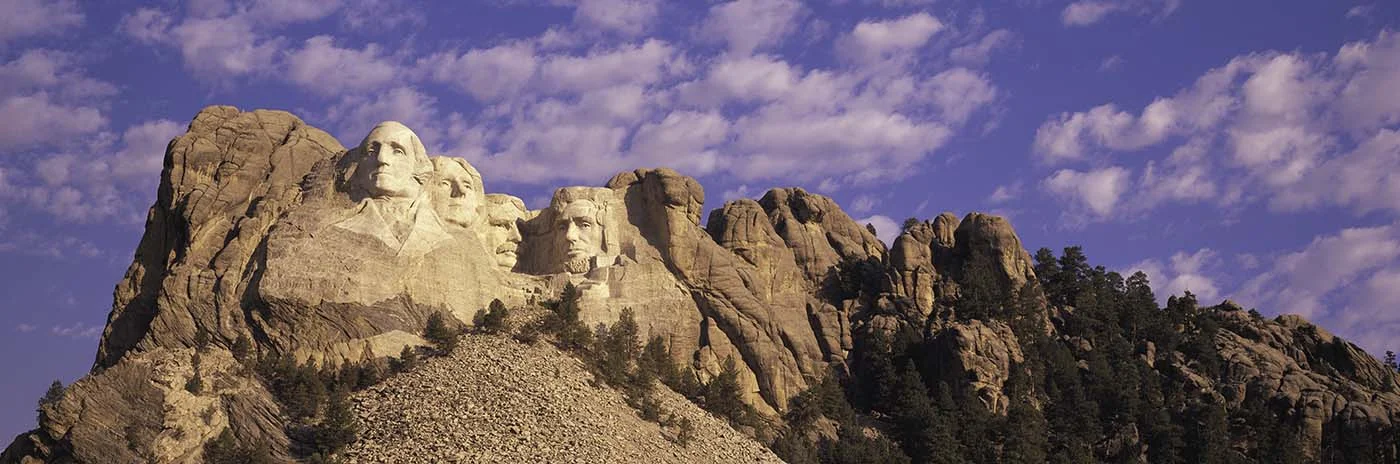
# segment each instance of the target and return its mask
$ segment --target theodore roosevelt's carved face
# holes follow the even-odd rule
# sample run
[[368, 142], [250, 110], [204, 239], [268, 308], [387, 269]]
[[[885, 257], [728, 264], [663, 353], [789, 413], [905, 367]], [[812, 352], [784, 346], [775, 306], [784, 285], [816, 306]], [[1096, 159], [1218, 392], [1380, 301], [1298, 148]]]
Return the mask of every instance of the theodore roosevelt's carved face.
[[522, 238], [519, 228], [519, 220], [524, 217], [526, 213], [523, 203], [518, 199], [505, 195], [494, 194], [486, 196], [486, 202], [483, 208], [483, 225], [480, 229], [484, 244], [488, 250], [492, 252], [498, 266], [507, 270], [511, 269], [516, 265], [518, 258], [518, 251]]
[[604, 240], [603, 227], [598, 218], [599, 208], [592, 200], [579, 199], [565, 204], [554, 221], [560, 248], [565, 259], [564, 267], [566, 271], [573, 273], [587, 272], [592, 258], [602, 253]]
[[475, 174], [465, 160], [443, 157], [433, 157], [433, 163], [437, 175], [432, 188], [432, 198], [435, 211], [439, 217], [449, 224], [461, 227], [472, 227], [477, 220], [484, 198], [479, 174]]
[[362, 185], [372, 198], [415, 198], [422, 192], [421, 171], [431, 167], [416, 135], [408, 128], [399, 123], [390, 121], [379, 124], [366, 136], [361, 146], [364, 153], [364, 160], [359, 168], [364, 173], [361, 179]]

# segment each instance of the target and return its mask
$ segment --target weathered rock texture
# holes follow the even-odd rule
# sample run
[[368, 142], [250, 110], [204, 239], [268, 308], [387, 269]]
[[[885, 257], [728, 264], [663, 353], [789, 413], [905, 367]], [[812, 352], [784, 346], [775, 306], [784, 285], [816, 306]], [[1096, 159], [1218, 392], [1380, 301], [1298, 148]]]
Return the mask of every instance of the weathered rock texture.
[[344, 452], [347, 463], [422, 462], [557, 462], [602, 463], [633, 462], [672, 463], [706, 462], [721, 463], [775, 463], [782, 462], [761, 444], [731, 428], [726, 422], [705, 412], [665, 387], [657, 387], [662, 410], [676, 420], [687, 419], [693, 424], [693, 436], [687, 445], [677, 443], [679, 427], [663, 427], [641, 419], [616, 390], [596, 384], [581, 362], [543, 342], [529, 347], [502, 336], [467, 336], [451, 356], [436, 359], [354, 396], [359, 423], [365, 424], [358, 441]]
[[[418, 334], [430, 314], [440, 310], [467, 322], [494, 297], [513, 305], [553, 298], [566, 283], [582, 289], [581, 318], [590, 325], [614, 322], [624, 309], [633, 309], [644, 336], [662, 336], [679, 362], [705, 377], [718, 373], [727, 358], [735, 358], [745, 400], [774, 419], [795, 395], [832, 370], [841, 371], [861, 334], [912, 329], [924, 336], [952, 387], [974, 392], [991, 412], [1005, 413], [1008, 372], [1023, 359], [1018, 340], [1004, 322], [959, 320], [954, 310], [972, 263], [990, 270], [992, 283], [1008, 294], [1035, 280], [1029, 255], [1006, 219], [973, 212], [960, 220], [948, 212], [910, 228], [888, 248], [828, 198], [798, 189], [772, 189], [759, 200], [735, 200], [713, 210], [702, 225], [705, 193], [698, 181], [668, 169], [641, 169], [617, 174], [602, 187], [567, 187], [556, 192], [550, 208], [493, 218], [504, 227], [491, 244], [467, 227], [447, 227], [423, 202], [409, 208], [413, 230], [435, 231], [421, 250], [392, 249], [395, 221], [376, 236], [363, 233], [367, 210], [351, 184], [367, 155], [364, 146], [350, 149], [286, 112], [209, 107], [168, 148], [159, 193], [131, 267], [115, 291], [114, 304], [91, 374], [73, 385], [62, 401], [50, 407], [39, 428], [16, 439], [0, 462], [199, 462], [203, 443], [228, 426], [243, 444], [267, 443], [285, 457], [284, 417], [269, 393], [231, 358], [228, 347], [244, 335], [254, 341], [254, 351], [329, 361], [373, 359], [425, 342]], [[364, 463], [381, 454], [416, 458], [457, 450], [444, 444], [476, 443], [463, 460], [553, 460], [574, 454], [590, 460], [747, 461], [770, 458], [713, 421], [702, 421], [699, 450], [678, 450], [652, 425], [634, 420], [612, 394], [580, 385], [577, 368], [515, 344], [471, 342], [450, 359], [366, 393], [383, 401], [361, 403], [368, 434], [349, 454]], [[1229, 385], [1200, 381], [1234, 403], [1247, 394], [1266, 394], [1295, 405], [1309, 439], [1369, 421], [1389, 421], [1400, 407], [1395, 393], [1380, 393], [1386, 374], [1373, 358], [1298, 319], [1272, 323], [1244, 320], [1219, 335]], [[182, 387], [194, 370], [191, 345], [201, 331], [213, 339], [199, 367], [209, 389], [195, 396]], [[432, 404], [453, 420], [394, 415], [401, 406], [423, 414]], [[516, 421], [510, 436], [469, 424]], [[558, 384], [532, 368], [561, 371]], [[696, 415], [668, 394], [667, 405]], [[466, 375], [468, 384], [440, 384]], [[1184, 360], [1174, 371], [1192, 374]]]

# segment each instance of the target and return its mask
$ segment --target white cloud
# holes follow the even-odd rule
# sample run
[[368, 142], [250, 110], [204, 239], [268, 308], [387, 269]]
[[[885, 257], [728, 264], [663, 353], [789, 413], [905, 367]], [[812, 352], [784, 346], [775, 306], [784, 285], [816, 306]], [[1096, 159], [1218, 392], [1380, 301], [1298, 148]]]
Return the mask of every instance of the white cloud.
[[961, 125], [975, 112], [993, 102], [997, 96], [997, 90], [986, 75], [979, 74], [965, 68], [954, 68], [939, 73], [931, 78], [928, 86], [933, 103], [939, 108], [943, 120], [955, 125]]
[[724, 191], [721, 196], [722, 200], [726, 202], [743, 198], [753, 198], [756, 194], [756, 192], [751, 192], [749, 187], [746, 185], [741, 185], [736, 188]]
[[848, 34], [839, 39], [837, 45], [839, 54], [848, 60], [856, 62], [868, 62], [888, 59], [912, 52], [922, 47], [938, 32], [944, 29], [945, 25], [936, 18], [926, 13], [920, 12], [902, 18], [883, 21], [862, 21]]
[[119, 21], [118, 31], [143, 43], [152, 44], [162, 42], [169, 31], [173, 22], [173, 18], [161, 10], [153, 8], [140, 8], [135, 11], [127, 14]]
[[1101, 105], [1083, 113], [1064, 113], [1042, 125], [1036, 132], [1034, 143], [1035, 150], [1047, 161], [1052, 162], [1068, 159], [1080, 159], [1095, 145], [1115, 150], [1136, 150], [1162, 141], [1175, 121], [1176, 113], [1172, 100], [1158, 99], [1146, 107], [1139, 118], [1123, 111], [1112, 104]]
[[[338, 0], [254, 0], [249, 9], [251, 16], [256, 20], [264, 22], [283, 23], [294, 23], [318, 20], [330, 15], [342, 6], [342, 2]], [[371, 13], [372, 12], [361, 10], [354, 14]], [[381, 13], [378, 10], [372, 13]]]
[[479, 101], [487, 102], [513, 97], [530, 83], [538, 67], [538, 60], [532, 45], [522, 42], [501, 45], [487, 49], [473, 49], [461, 55], [450, 53], [440, 53], [419, 61], [419, 66], [425, 68], [435, 81], [453, 84]]
[[875, 215], [856, 220], [856, 222], [863, 225], [868, 224], [873, 225], [876, 230], [878, 238], [888, 246], [894, 242], [902, 232], [898, 223], [886, 216], [880, 215]]
[[540, 67], [540, 85], [547, 89], [558, 92], [580, 92], [626, 84], [650, 85], [659, 82], [665, 78], [686, 73], [690, 68], [674, 47], [662, 41], [652, 39], [636, 45], [627, 45], [608, 50], [596, 50], [584, 56], [555, 55], [545, 60]]
[[1272, 308], [1281, 313], [1295, 313], [1314, 319], [1329, 314], [1324, 298], [1330, 294], [1349, 285], [1359, 277], [1395, 261], [1400, 255], [1400, 230], [1393, 226], [1344, 229], [1334, 235], [1316, 237], [1305, 249], [1277, 257], [1270, 269], [1246, 283], [1239, 292], [1242, 298]]
[[1370, 17], [1375, 8], [1375, 4], [1368, 4], [1366, 5], [1359, 5], [1351, 7], [1345, 14], [1345, 18], [1365, 18]]
[[1125, 61], [1122, 56], [1114, 54], [1106, 58], [1100, 63], [1099, 70], [1100, 72], [1104, 72], [1116, 70], [1122, 67], [1122, 66]]
[[86, 76], [86, 70], [81, 67], [78, 58], [70, 53], [47, 49], [29, 49], [13, 61], [0, 65], [0, 81], [7, 84], [0, 92], [0, 97], [23, 94], [39, 90], [47, 90], [62, 100], [91, 102], [94, 97], [108, 97], [116, 94], [117, 90], [112, 84]]
[[27, 333], [32, 332], [38, 328], [33, 325], [25, 323], [21, 323], [16, 326], [16, 330], [22, 333]]
[[1387, 129], [1364, 141], [1353, 150], [1328, 161], [1317, 168], [1306, 173], [1302, 181], [1292, 188], [1282, 190], [1271, 199], [1271, 206], [1286, 210], [1295, 210], [1315, 207], [1325, 204], [1333, 204], [1351, 207], [1359, 214], [1377, 210], [1400, 211], [1400, 132]]
[[436, 107], [437, 99], [413, 87], [401, 86], [369, 96], [353, 95], [344, 97], [327, 111], [326, 119], [333, 121], [338, 129], [336, 134], [347, 147], [360, 143], [359, 139], [380, 121], [392, 120], [401, 122], [416, 131], [431, 152], [445, 141], [440, 138], [447, 132], [443, 121], [439, 119]]
[[1062, 23], [1067, 26], [1087, 26], [1098, 22], [1111, 13], [1121, 10], [1125, 7], [1118, 2], [1091, 0], [1084, 0], [1075, 2], [1065, 7], [1061, 14]]
[[95, 258], [102, 255], [102, 251], [89, 241], [70, 236], [50, 234], [46, 235], [30, 232], [8, 233], [5, 238], [0, 239], [0, 253], [14, 253], [63, 260], [78, 258]]
[[246, 15], [208, 18], [189, 18], [172, 28], [167, 42], [179, 48], [186, 68], [197, 77], [214, 82], [247, 75], [265, 73], [272, 69], [279, 50], [283, 49], [283, 41], [279, 38], [264, 38], [253, 30], [253, 23]]
[[630, 151], [638, 160], [648, 160], [657, 165], [666, 165], [693, 175], [705, 175], [719, 170], [722, 156], [718, 149], [729, 138], [730, 124], [723, 116], [716, 112], [674, 111], [659, 122], [642, 124], [633, 137]]
[[[1149, 159], [1137, 189], [1145, 192], [1138, 204], [1148, 207], [1175, 202], [1213, 202], [1222, 207], [1263, 200], [1274, 209], [1292, 210], [1349, 205], [1357, 211], [1400, 211], [1390, 173], [1395, 164], [1396, 124], [1400, 124], [1400, 97], [1385, 87], [1400, 79], [1400, 33], [1380, 32], [1374, 40], [1346, 44], [1333, 56], [1269, 52], [1239, 56], [1199, 77], [1194, 84], [1169, 97], [1158, 97], [1136, 114], [1109, 103], [1082, 112], [1064, 113], [1050, 118], [1037, 129], [1033, 149], [1039, 159], [1050, 164], [1100, 159], [1111, 153], [1140, 151], [1176, 140], [1187, 140], [1167, 160]], [[1182, 151], [1197, 153], [1189, 157], [1179, 156]]]
[[769, 56], [757, 56], [755, 57], [725, 57], [712, 65], [703, 81], [684, 84], [680, 87], [683, 99], [697, 104], [719, 104], [729, 100], [749, 102], [765, 102], [778, 99], [786, 95], [798, 85], [801, 71], [793, 68], [783, 61]]
[[1222, 295], [1214, 278], [1207, 275], [1220, 266], [1220, 261], [1215, 251], [1207, 248], [1203, 248], [1191, 253], [1181, 251], [1172, 255], [1166, 265], [1156, 260], [1149, 259], [1129, 266], [1125, 274], [1141, 271], [1147, 274], [1160, 304], [1164, 304], [1169, 296], [1179, 296], [1190, 290], [1202, 304], [1214, 304]]
[[1109, 16], [1115, 14], [1133, 14], [1139, 16], [1153, 14], [1160, 18], [1168, 16], [1180, 6], [1180, 0], [1079, 0], [1066, 6], [1061, 12], [1061, 23], [1067, 27], [1079, 27], [1092, 25], [1100, 22]]
[[78, 322], [68, 326], [55, 325], [49, 330], [52, 335], [77, 339], [91, 339], [95, 340], [102, 334], [103, 326], [99, 325], [88, 325], [82, 322]]
[[1015, 34], [1005, 29], [998, 29], [988, 33], [976, 42], [956, 48], [950, 52], [950, 56], [955, 62], [969, 66], [978, 67], [983, 66], [988, 62], [995, 51], [1012, 46], [1015, 42]]
[[1099, 217], [1106, 217], [1113, 213], [1120, 199], [1130, 184], [1130, 173], [1124, 168], [1117, 166], [1084, 172], [1067, 169], [1060, 170], [1045, 179], [1042, 185], [1049, 192], [1087, 208], [1092, 215]]
[[[1332, 62], [1344, 76], [1337, 80], [1340, 88], [1336, 111], [1341, 118], [1347, 130], [1364, 133], [1388, 126], [1393, 127], [1400, 123], [1400, 92], [1393, 92], [1394, 82], [1400, 82], [1400, 32], [1385, 30], [1380, 33], [1374, 41], [1350, 43], [1340, 49]], [[1332, 95], [1320, 95], [1319, 99], [1330, 100]]]
[[864, 195], [859, 195], [853, 200], [850, 208], [851, 212], [858, 213], [866, 213], [870, 211], [874, 208], [876, 201], [875, 197], [866, 194]]
[[393, 82], [399, 75], [400, 66], [381, 54], [380, 47], [371, 43], [361, 50], [350, 49], [337, 47], [330, 36], [321, 35], [307, 39], [303, 47], [287, 55], [288, 78], [305, 89], [325, 95], [335, 95], [347, 92], [364, 92], [378, 89]]
[[105, 126], [107, 119], [97, 108], [70, 105], [55, 101], [49, 93], [43, 91], [30, 95], [5, 97], [0, 103], [0, 126], [6, 127], [4, 131], [0, 131], [0, 145], [5, 147], [2, 151], [11, 151], [66, 140], [77, 136], [94, 132]]
[[803, 11], [802, 3], [792, 0], [737, 0], [712, 6], [699, 31], [702, 40], [721, 41], [727, 44], [731, 53], [741, 56], [749, 55], [756, 50], [771, 48], [778, 45], [787, 37], [796, 31]]
[[988, 198], [987, 201], [992, 204], [1002, 204], [1014, 200], [1020, 196], [1023, 188], [1021, 181], [1017, 181], [1007, 185], [998, 186]]
[[106, 131], [91, 136], [91, 143], [74, 152], [53, 153], [37, 159], [29, 169], [6, 169], [0, 183], [0, 198], [53, 216], [63, 222], [90, 223], [114, 220], [121, 223], [139, 223], [154, 196], [165, 149], [170, 139], [184, 131], [184, 126], [167, 120], [154, 120], [130, 126], [119, 136]]
[[655, 0], [578, 0], [574, 18], [576, 23], [589, 28], [617, 33], [626, 36], [638, 36], [652, 27], [659, 13], [660, 3]]
[[1369, 350], [1388, 349], [1383, 343], [1392, 342], [1400, 324], [1395, 315], [1397, 281], [1400, 277], [1400, 223], [1386, 226], [1344, 229], [1333, 234], [1319, 236], [1301, 250], [1282, 254], [1274, 258], [1266, 270], [1248, 281], [1236, 293], [1236, 298], [1243, 303], [1256, 306], [1266, 312], [1299, 314], [1352, 339]]
[[0, 17], [0, 44], [23, 38], [58, 33], [68, 28], [81, 25], [84, 21], [84, 16], [75, 0], [0, 0], [0, 11], [5, 12]]

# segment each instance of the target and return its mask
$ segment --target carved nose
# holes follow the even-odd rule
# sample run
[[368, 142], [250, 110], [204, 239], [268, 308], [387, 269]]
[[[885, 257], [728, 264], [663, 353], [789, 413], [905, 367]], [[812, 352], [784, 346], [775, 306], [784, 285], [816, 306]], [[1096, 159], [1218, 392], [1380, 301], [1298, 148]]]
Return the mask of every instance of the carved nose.
[[566, 240], [571, 242], [578, 241], [580, 237], [580, 234], [577, 226], [571, 223], [567, 227], [565, 236]]
[[507, 242], [520, 243], [522, 238], [520, 233], [517, 228], [511, 226], [508, 230]]

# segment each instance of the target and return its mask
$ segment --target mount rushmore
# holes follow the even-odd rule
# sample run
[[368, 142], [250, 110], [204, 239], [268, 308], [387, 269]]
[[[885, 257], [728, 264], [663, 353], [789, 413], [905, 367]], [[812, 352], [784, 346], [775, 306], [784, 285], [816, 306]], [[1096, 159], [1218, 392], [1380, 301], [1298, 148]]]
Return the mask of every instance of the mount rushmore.
[[[1038, 279], [1031, 258], [1005, 218], [975, 212], [960, 218], [949, 213], [911, 225], [888, 247], [826, 197], [797, 188], [771, 189], [759, 199], [728, 200], [705, 217], [705, 191], [696, 180], [666, 168], [621, 171], [600, 186], [570, 186], [555, 190], [547, 207], [530, 211], [519, 197], [489, 192], [491, 173], [480, 173], [467, 159], [430, 155], [414, 130], [392, 120], [372, 127], [359, 145], [347, 149], [331, 136], [286, 112], [211, 106], [199, 112], [185, 133], [169, 143], [157, 196], [132, 263], [114, 292], [114, 303], [90, 374], [69, 387], [62, 399], [42, 407], [39, 428], [15, 439], [0, 462], [198, 462], [204, 445], [227, 428], [240, 443], [267, 443], [284, 450], [289, 442], [274, 395], [235, 360], [230, 349], [242, 337], [252, 340], [254, 354], [274, 353], [327, 364], [381, 359], [427, 343], [420, 334], [431, 314], [443, 312], [466, 324], [495, 298], [514, 308], [553, 299], [569, 284], [580, 290], [580, 319], [590, 327], [612, 323], [631, 308], [644, 338], [661, 337], [678, 363], [708, 379], [734, 359], [744, 400], [765, 416], [777, 418], [797, 394], [845, 365], [862, 334], [912, 328], [926, 338], [946, 377], [992, 414], [1006, 414], [1006, 383], [1013, 367], [1027, 360], [1011, 328], [1003, 320], [958, 318], [953, 314], [965, 276], [975, 261], [1001, 293], [1014, 294]], [[1375, 393], [1385, 375], [1376, 361], [1354, 347], [1322, 352], [1333, 337], [1299, 319], [1252, 323], [1250, 331], [1215, 338], [1240, 385], [1252, 381], [1297, 412], [1310, 447], [1320, 443], [1323, 427], [1343, 417], [1380, 420], [1400, 409], [1400, 395]], [[1344, 357], [1351, 373], [1324, 375], [1307, 366], [1322, 356]], [[1048, 308], [1042, 294], [1025, 293], [1051, 322], [1073, 308]], [[204, 335], [215, 349], [199, 358], [192, 347]], [[1189, 360], [1160, 356], [1177, 371], [1190, 373]], [[196, 393], [181, 387], [197, 374], [207, 387]], [[1211, 380], [1187, 376], [1211, 392]]]

